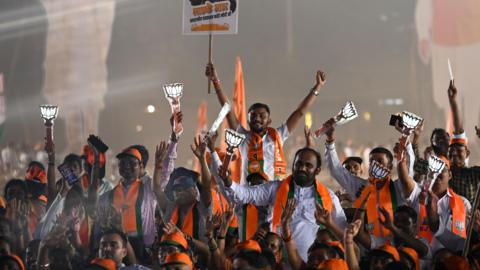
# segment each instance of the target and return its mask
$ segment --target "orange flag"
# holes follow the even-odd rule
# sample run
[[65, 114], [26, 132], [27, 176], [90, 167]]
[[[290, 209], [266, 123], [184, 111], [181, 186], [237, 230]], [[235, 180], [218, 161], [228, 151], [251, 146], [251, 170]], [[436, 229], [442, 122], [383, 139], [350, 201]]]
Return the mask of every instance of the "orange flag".
[[[245, 89], [244, 84], [243, 71], [240, 57], [236, 57], [236, 66], [234, 87], [233, 94], [233, 111], [240, 124], [244, 127], [247, 127], [247, 118], [245, 98]], [[237, 160], [232, 162], [230, 167], [232, 174], [232, 178], [235, 182], [240, 183], [242, 165], [239, 151], [236, 150]]]
[[[196, 135], [204, 135], [207, 131], [208, 118], [207, 107], [207, 103], [206, 101], [202, 101], [199, 107], [197, 117], [198, 124], [196, 132], [195, 136]], [[200, 173], [200, 165], [198, 160], [195, 156], [194, 159], [194, 165], [193, 170]]]
[[245, 99], [245, 89], [244, 84], [243, 71], [240, 57], [236, 57], [236, 64], [235, 79], [233, 97], [233, 110], [239, 122], [243, 127], [247, 127], [247, 117]]

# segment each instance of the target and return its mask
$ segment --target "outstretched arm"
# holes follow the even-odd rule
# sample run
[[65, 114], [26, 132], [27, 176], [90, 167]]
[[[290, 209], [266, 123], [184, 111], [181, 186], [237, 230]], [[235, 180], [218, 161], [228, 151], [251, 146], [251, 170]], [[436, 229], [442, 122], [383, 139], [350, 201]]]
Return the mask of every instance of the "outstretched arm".
[[290, 225], [292, 218], [294, 212], [296, 207], [296, 203], [295, 199], [289, 199], [283, 212], [282, 213], [281, 221], [282, 231], [282, 236], [284, 240], [289, 262], [293, 270], [298, 270], [305, 266], [305, 263], [300, 256], [297, 249], [296, 244], [292, 237], [292, 233], [290, 229]]
[[309, 93], [302, 101], [297, 108], [289, 117], [286, 122], [288, 130], [291, 134], [296, 127], [303, 116], [307, 113], [308, 109], [313, 103], [315, 100], [319, 90], [325, 85], [326, 81], [325, 77], [325, 73], [321, 71], [317, 71], [316, 76], [316, 83], [313, 87]]
[[54, 144], [47, 139], [46, 138], [45, 150], [47, 154], [48, 158], [47, 177], [47, 188], [48, 204], [48, 208], [54, 200], [57, 193], [56, 180], [56, 175], [55, 177], [56, 172], [55, 161], [55, 148]]
[[452, 115], [454, 130], [454, 134], [462, 134], [464, 131], [462, 120], [460, 116], [459, 107], [458, 108], [457, 94], [458, 92], [456, 86], [454, 85], [454, 81], [450, 81], [448, 90], [448, 94], [451, 111]]
[[412, 192], [415, 186], [415, 182], [411, 176], [409, 174], [409, 170], [407, 166], [406, 157], [406, 150], [402, 144], [398, 144], [394, 147], [394, 151], [395, 157], [398, 161], [397, 169], [398, 173], [399, 181], [400, 179], [403, 189], [403, 194], [405, 198], [408, 198]]
[[361, 229], [362, 221], [360, 220], [355, 220], [354, 222], [349, 224], [345, 230], [343, 239], [345, 248], [345, 258], [347, 262], [349, 269], [354, 270], [359, 270], [359, 258], [357, 255], [357, 251], [356, 249], [358, 248], [354, 241], [354, 237], [358, 234]]
[[[225, 103], [229, 103], [228, 98], [221, 88], [221, 85], [214, 67], [212, 63], [207, 64], [205, 75], [212, 81], [216, 94], [221, 106], [224, 106]], [[228, 124], [231, 129], [236, 130], [239, 124], [238, 120], [233, 111], [232, 109], [226, 116]]]
[[201, 190], [200, 192], [201, 200], [205, 207], [209, 207], [211, 203], [212, 199], [211, 192], [211, 175], [206, 159], [206, 144], [202, 142], [201, 136], [199, 134], [194, 140], [194, 145], [191, 145], [191, 149], [193, 153], [199, 161], [201, 168]]

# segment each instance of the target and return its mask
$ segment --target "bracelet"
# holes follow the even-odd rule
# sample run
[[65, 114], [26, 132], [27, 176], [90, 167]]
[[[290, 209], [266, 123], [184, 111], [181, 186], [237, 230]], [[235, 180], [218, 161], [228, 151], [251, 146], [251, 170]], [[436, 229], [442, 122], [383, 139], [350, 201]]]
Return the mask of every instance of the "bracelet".
[[317, 89], [316, 90], [314, 86], [310, 91], [316, 96], [320, 95], [319, 94], [319, 92]]
[[217, 236], [217, 240], [222, 240], [226, 239], [226, 236]]

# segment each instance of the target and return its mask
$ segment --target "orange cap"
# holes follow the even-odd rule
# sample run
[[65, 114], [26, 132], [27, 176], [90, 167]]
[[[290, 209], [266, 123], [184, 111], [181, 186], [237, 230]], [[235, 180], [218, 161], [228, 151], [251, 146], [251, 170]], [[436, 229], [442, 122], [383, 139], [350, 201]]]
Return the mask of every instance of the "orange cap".
[[319, 265], [319, 269], [323, 269], [328, 270], [326, 269], [333, 270], [347, 270], [349, 269], [347, 264], [345, 260], [341, 259], [330, 259], [325, 261], [324, 261]]
[[236, 246], [237, 251], [243, 250], [247, 250], [256, 251], [260, 253], [262, 252], [261, 248], [258, 242], [254, 240], [250, 239], [236, 245]]
[[176, 232], [169, 234], [164, 234], [161, 239], [161, 244], [169, 244], [178, 245], [182, 247], [182, 248], [186, 250], [188, 247], [188, 243], [187, 241], [181, 232], [176, 231]]
[[27, 169], [25, 176], [25, 180], [33, 181], [43, 183], [41, 184], [46, 184], [47, 182], [47, 178], [45, 170], [44, 170], [40, 167], [37, 165], [33, 165]]
[[179, 253], [168, 254], [165, 258], [164, 263], [161, 265], [163, 266], [171, 264], [183, 264], [189, 266], [191, 270], [193, 267], [193, 263], [191, 259], [187, 254], [181, 252]]
[[116, 262], [111, 259], [105, 258], [107, 259], [95, 258], [89, 263], [93, 264], [98, 265], [108, 270], [116, 270]]
[[387, 243], [382, 246], [378, 248], [377, 249], [388, 253], [392, 255], [395, 261], [400, 261], [400, 256], [398, 251], [395, 247], [388, 243]]
[[[85, 156], [86, 160], [89, 165], [93, 165], [94, 159], [94, 153], [89, 145], [87, 144], [86, 146], [85, 144], [82, 150], [82, 156]], [[99, 162], [101, 167], [104, 167], [106, 163], [106, 157], [105, 153], [100, 152], [99, 155]]]
[[418, 254], [414, 249], [407, 247], [400, 247], [398, 250], [402, 253], [407, 255], [415, 264], [415, 268], [418, 270], [420, 269], [420, 266]]
[[327, 245], [331, 246], [333, 248], [339, 250], [337, 251], [341, 251], [342, 254], [338, 254], [342, 256], [340, 257], [345, 257], [345, 249], [343, 245], [340, 241], [330, 241], [332, 242], [328, 242]]
[[11, 257], [15, 260], [22, 270], [26, 270], [26, 268], [21, 258], [14, 254], [9, 254], [11, 255], [7, 255]]
[[120, 159], [126, 156], [130, 156], [136, 158], [141, 162], [142, 162], [142, 158], [141, 154], [137, 149], [133, 148], [126, 148], [128, 149], [124, 149], [121, 153], [119, 153], [116, 157]]

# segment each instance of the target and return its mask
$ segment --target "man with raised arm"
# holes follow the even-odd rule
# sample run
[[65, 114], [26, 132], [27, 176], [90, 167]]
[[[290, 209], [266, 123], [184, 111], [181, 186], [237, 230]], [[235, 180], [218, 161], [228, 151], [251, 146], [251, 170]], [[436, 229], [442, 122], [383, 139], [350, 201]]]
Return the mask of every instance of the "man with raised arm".
[[297, 244], [298, 251], [303, 260], [307, 260], [308, 249], [315, 239], [315, 236], [319, 226], [316, 221], [315, 214], [317, 207], [322, 208], [331, 214], [332, 220], [342, 231], [346, 224], [346, 218], [338, 198], [333, 191], [324, 186], [316, 177], [321, 171], [321, 155], [313, 149], [306, 147], [296, 151], [291, 175], [281, 181], [272, 181], [256, 186], [250, 186], [233, 183], [229, 178], [224, 179], [225, 185], [233, 190], [234, 194], [234, 200], [239, 204], [253, 204], [257, 206], [273, 206], [270, 211], [268, 220], [271, 220], [271, 231], [281, 235], [281, 217], [289, 199], [294, 199], [298, 202], [290, 224], [291, 231], [291, 235], [283, 235], [285, 241], [293, 238]]
[[[404, 199], [400, 182], [391, 180], [391, 171], [393, 167], [393, 155], [388, 149], [381, 147], [376, 147], [370, 152], [369, 159], [369, 178], [365, 179], [354, 175], [347, 170], [342, 164], [339, 159], [335, 147], [335, 128], [331, 127], [327, 132], [326, 147], [325, 154], [326, 158], [326, 162], [331, 174], [345, 191], [355, 200], [353, 204], [355, 208], [362, 208], [366, 207], [367, 221], [365, 225], [370, 237], [367, 241], [362, 241], [363, 244], [372, 249], [383, 245], [385, 242], [393, 239], [393, 235], [380, 221], [381, 213], [378, 207], [383, 207], [392, 218], [395, 212], [396, 208], [404, 203]], [[410, 146], [410, 161], [414, 162], [413, 151]]]
[[[249, 174], [256, 173], [265, 173], [269, 179], [282, 179], [286, 174], [286, 161], [283, 146], [284, 142], [291, 134], [314, 101], [320, 90], [325, 84], [325, 74], [321, 71], [317, 71], [315, 84], [309, 91], [307, 95], [289, 117], [286, 122], [277, 128], [270, 127], [271, 122], [269, 105], [260, 103], [256, 103], [250, 106], [248, 113], [249, 130], [240, 125], [233, 111], [227, 115], [227, 120], [230, 128], [246, 135], [246, 140], [239, 147], [242, 163], [241, 179], [238, 181], [243, 185], [247, 184], [246, 178]], [[213, 64], [208, 64], [206, 70], [206, 75], [213, 83], [219, 101], [222, 106], [228, 102], [228, 98], [222, 90], [220, 82], [214, 68]]]
[[457, 96], [458, 92], [453, 81], [450, 81], [448, 90], [448, 94], [452, 116], [454, 129], [453, 134], [448, 150], [448, 157], [451, 164], [451, 168], [452, 178], [448, 185], [453, 189], [453, 191], [469, 200], [473, 204], [476, 192], [479, 186], [480, 180], [480, 167], [476, 166], [468, 167], [467, 161], [470, 155], [470, 151], [468, 147], [466, 135], [458, 106]]

